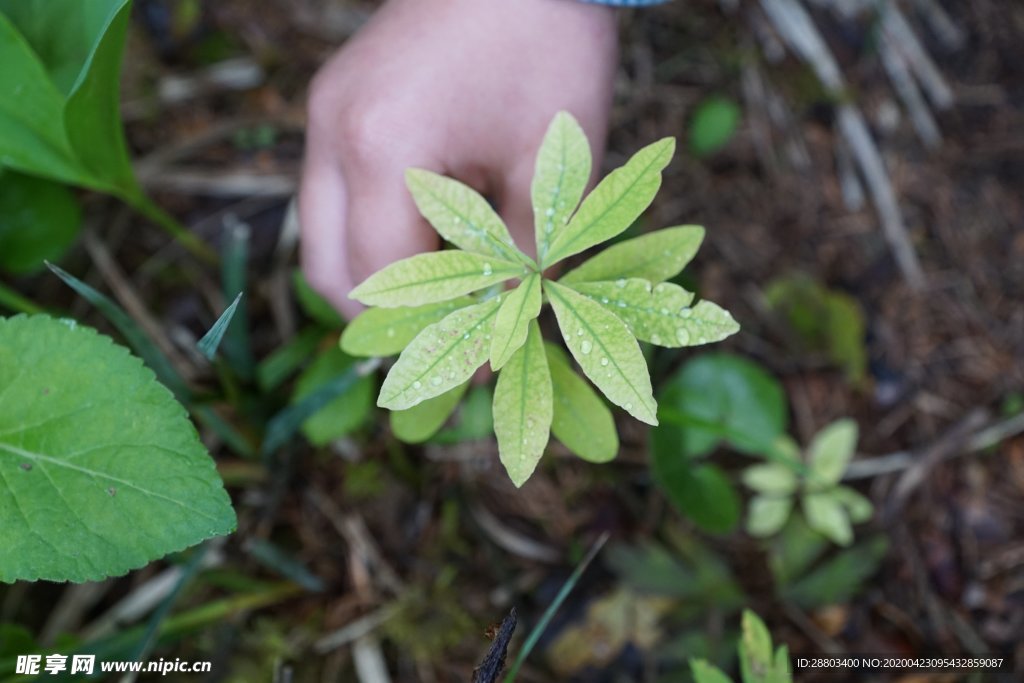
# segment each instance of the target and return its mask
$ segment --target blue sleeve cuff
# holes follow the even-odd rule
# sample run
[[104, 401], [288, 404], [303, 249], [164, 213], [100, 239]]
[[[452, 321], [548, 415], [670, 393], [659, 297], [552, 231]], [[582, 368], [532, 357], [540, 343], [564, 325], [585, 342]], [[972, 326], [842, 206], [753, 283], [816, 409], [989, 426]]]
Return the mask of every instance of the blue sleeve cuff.
[[649, 6], [663, 4], [669, 0], [580, 0], [583, 2], [612, 6], [625, 7], [636, 7]]

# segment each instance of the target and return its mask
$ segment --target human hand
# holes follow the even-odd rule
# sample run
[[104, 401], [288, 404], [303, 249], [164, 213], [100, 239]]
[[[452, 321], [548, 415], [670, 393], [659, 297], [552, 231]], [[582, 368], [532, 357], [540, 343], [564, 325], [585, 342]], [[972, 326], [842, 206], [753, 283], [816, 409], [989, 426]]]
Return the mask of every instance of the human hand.
[[346, 297], [355, 285], [390, 262], [439, 247], [439, 237], [419, 215], [403, 181], [406, 167], [420, 167], [456, 177], [493, 199], [521, 249], [534, 251], [530, 186], [537, 144], [556, 111], [569, 110], [579, 121], [594, 147], [595, 173], [599, 168], [607, 127], [617, 55], [617, 37], [614, 10], [567, 0], [391, 0], [320, 70], [311, 86], [305, 162], [299, 198], [303, 268], [310, 285], [350, 319], [362, 306]]

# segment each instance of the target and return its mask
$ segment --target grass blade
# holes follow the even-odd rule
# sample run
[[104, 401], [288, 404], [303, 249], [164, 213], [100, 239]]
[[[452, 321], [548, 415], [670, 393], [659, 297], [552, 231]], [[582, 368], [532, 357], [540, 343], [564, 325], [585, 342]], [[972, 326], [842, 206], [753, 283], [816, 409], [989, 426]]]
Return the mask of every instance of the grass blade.
[[199, 350], [207, 360], [212, 361], [223, 338], [228, 328], [242, 298], [243, 293], [239, 292], [233, 301], [225, 310], [205, 335], [198, 341], [197, 346]]

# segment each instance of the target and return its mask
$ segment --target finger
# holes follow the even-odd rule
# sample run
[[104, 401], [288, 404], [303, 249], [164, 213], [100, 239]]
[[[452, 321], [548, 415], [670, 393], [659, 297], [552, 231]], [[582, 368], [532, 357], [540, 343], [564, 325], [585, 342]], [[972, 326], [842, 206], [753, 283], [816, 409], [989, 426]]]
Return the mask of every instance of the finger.
[[533, 160], [528, 158], [522, 158], [511, 166], [503, 176], [498, 195], [498, 207], [502, 218], [508, 227], [517, 246], [526, 253], [536, 257], [536, 248], [534, 230], [534, 221], [530, 189], [534, 167]]

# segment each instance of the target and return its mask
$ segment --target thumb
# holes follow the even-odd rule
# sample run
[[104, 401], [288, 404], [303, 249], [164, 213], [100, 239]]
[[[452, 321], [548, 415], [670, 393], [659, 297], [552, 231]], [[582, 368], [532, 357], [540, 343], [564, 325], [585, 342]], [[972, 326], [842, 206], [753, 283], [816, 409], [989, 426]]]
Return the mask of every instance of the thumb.
[[532, 159], [525, 158], [517, 161], [503, 178], [499, 193], [499, 212], [508, 227], [517, 246], [526, 254], [536, 258], [536, 244], [534, 232], [534, 221], [531, 196], [531, 186], [534, 164]]

